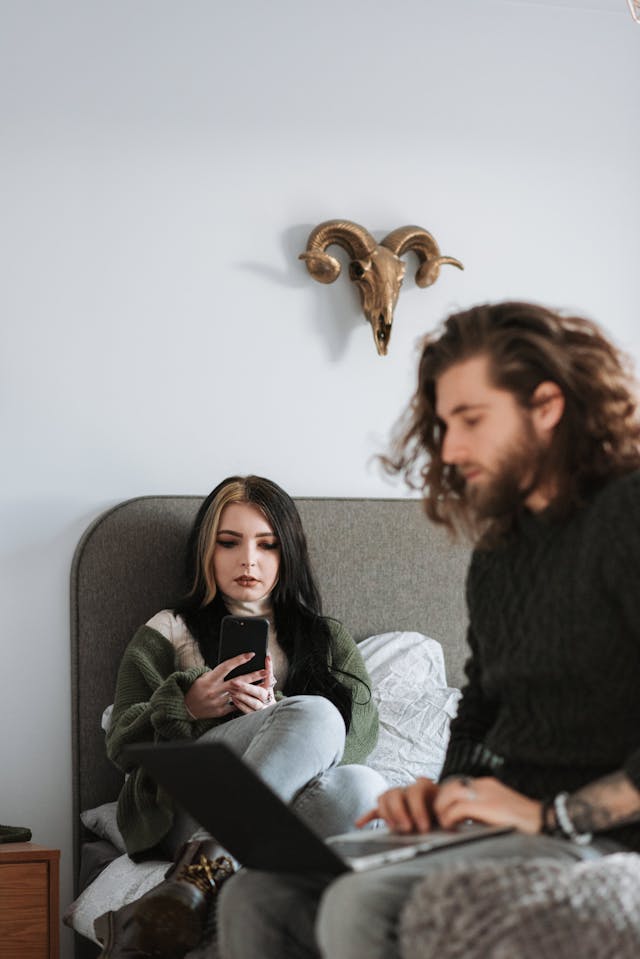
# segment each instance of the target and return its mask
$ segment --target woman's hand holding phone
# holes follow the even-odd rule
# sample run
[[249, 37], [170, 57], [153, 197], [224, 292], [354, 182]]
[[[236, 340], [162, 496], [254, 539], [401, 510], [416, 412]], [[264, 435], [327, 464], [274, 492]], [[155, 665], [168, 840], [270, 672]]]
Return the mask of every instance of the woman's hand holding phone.
[[[237, 679], [226, 680], [227, 674], [237, 667], [249, 662], [256, 655], [251, 652], [240, 654], [222, 662], [195, 680], [185, 696], [185, 704], [190, 714], [196, 719], [203, 719], [227, 717], [238, 708], [243, 712], [254, 711], [235, 704]], [[252, 683], [266, 681], [272, 674], [270, 662], [268, 668], [245, 674], [239, 686], [243, 687]], [[251, 689], [261, 689], [261, 686], [256, 686]], [[263, 708], [258, 706], [253, 708]]]
[[265, 670], [260, 671], [264, 677], [261, 682], [255, 684], [256, 672], [241, 677], [237, 677], [229, 681], [229, 690], [234, 707], [243, 714], [247, 714], [265, 708], [275, 702], [273, 690], [276, 681], [273, 672], [271, 656], [267, 654], [265, 661]]

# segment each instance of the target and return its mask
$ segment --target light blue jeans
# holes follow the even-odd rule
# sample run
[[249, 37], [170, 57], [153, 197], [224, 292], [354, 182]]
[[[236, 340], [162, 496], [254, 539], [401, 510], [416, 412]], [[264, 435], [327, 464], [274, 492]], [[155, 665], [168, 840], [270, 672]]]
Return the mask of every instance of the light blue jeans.
[[606, 841], [583, 846], [545, 836], [530, 836], [515, 833], [442, 850], [407, 861], [359, 873], [347, 873], [336, 879], [315, 875], [280, 875], [243, 869], [222, 886], [218, 909], [218, 936], [220, 955], [227, 959], [319, 959], [399, 959], [398, 924], [401, 912], [411, 893], [413, 885], [433, 875], [436, 884], [441, 867], [457, 862], [517, 857], [561, 859], [568, 862], [600, 856], [620, 849], [617, 844]]
[[[336, 707], [325, 698], [318, 696], [295, 696], [285, 698], [266, 708], [231, 720], [208, 731], [197, 742], [223, 742], [238, 754], [321, 838], [351, 830], [356, 819], [374, 806], [377, 798], [387, 787], [384, 778], [370, 768], [360, 765], [338, 766], [345, 747], [345, 725]], [[172, 858], [182, 844], [190, 839], [211, 838], [194, 819], [184, 812], [178, 812], [172, 830], [162, 844]]]

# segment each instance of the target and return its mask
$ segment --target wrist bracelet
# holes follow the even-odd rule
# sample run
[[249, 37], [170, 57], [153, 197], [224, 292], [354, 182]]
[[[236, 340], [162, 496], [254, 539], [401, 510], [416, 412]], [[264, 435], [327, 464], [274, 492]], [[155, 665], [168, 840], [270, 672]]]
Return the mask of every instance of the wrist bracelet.
[[591, 842], [592, 838], [592, 833], [579, 833], [576, 829], [567, 810], [567, 801], [570, 795], [566, 792], [561, 792], [555, 798], [553, 802], [553, 807], [558, 826], [564, 837], [579, 845], [585, 845]]

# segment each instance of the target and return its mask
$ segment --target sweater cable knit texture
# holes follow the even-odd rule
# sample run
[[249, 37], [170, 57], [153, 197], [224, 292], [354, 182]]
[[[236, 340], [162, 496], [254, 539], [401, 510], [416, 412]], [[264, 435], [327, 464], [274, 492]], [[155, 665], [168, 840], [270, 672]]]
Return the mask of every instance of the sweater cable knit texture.
[[[541, 798], [578, 787], [622, 768], [640, 790], [640, 653], [640, 473], [636, 472], [610, 482], [567, 519], [556, 522], [544, 514], [523, 513], [514, 536], [500, 549], [474, 551], [467, 582], [471, 656], [466, 666], [467, 680], [457, 718], [453, 721], [450, 743], [442, 776], [463, 773], [474, 775], [492, 774], [530, 797]], [[634, 826], [611, 831], [611, 837], [640, 851], [640, 827]]]

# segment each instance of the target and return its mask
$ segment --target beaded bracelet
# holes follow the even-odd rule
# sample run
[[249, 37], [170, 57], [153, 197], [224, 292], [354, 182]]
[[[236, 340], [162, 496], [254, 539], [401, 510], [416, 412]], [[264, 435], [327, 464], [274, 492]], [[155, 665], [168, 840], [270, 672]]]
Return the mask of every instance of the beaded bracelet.
[[555, 813], [556, 821], [560, 830], [564, 837], [579, 845], [585, 845], [591, 842], [593, 837], [591, 833], [579, 833], [576, 829], [572, 821], [567, 808], [567, 801], [570, 795], [566, 792], [562, 792], [557, 795], [553, 801], [553, 808]]

